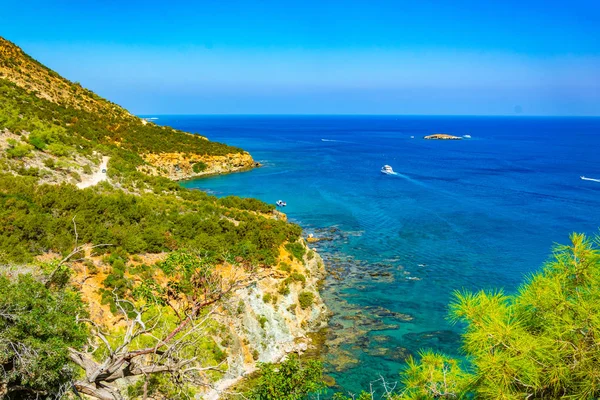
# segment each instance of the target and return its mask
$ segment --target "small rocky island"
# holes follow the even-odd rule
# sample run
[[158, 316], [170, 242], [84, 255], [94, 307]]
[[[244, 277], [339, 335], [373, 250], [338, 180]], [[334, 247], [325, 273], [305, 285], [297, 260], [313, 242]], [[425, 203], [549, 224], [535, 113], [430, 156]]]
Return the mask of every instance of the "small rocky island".
[[460, 137], [447, 134], [443, 134], [439, 133], [440, 134], [435, 134], [429, 135], [424, 137], [424, 139], [433, 140], [461, 140], [462, 138]]

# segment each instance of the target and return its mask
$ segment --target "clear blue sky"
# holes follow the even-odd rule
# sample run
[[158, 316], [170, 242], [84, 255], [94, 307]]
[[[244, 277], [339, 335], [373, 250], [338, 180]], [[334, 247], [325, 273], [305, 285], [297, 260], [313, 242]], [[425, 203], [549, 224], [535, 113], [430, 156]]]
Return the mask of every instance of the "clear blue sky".
[[2, 3], [0, 19], [0, 34], [24, 48], [30, 55], [64, 75], [139, 114], [194, 113], [257, 114], [442, 114], [513, 115], [520, 109], [523, 115], [600, 115], [600, 1], [591, 1], [456, 1], [438, 2], [423, 0], [399, 1], [343, 1], [307, 0], [296, 2], [255, 0], [251, 1], [220, 0], [204, 1], [8, 1]]

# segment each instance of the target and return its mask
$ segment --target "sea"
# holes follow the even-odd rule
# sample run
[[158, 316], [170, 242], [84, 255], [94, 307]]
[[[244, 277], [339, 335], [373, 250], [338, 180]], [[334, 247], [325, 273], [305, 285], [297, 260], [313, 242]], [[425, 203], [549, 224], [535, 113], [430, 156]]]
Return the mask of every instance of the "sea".
[[[600, 225], [600, 181], [582, 180], [581, 176], [600, 180], [600, 118], [417, 116], [160, 116], [155, 121], [248, 150], [263, 166], [249, 171], [182, 182], [183, 186], [220, 196], [233, 195], [258, 198], [271, 204], [283, 199], [289, 220], [302, 226], [305, 234], [324, 239], [311, 245], [322, 255], [329, 273], [322, 290], [323, 298], [333, 313], [319, 354], [339, 390], [354, 393], [372, 387], [378, 391], [382, 376], [389, 384], [397, 383], [406, 358], [424, 349], [433, 349], [461, 358], [461, 326], [448, 321], [448, 306], [456, 291], [501, 290], [511, 294], [550, 259], [554, 245], [569, 243], [569, 235], [575, 231], [597, 236]], [[422, 139], [432, 133], [446, 133], [467, 138], [446, 141]], [[391, 176], [379, 172], [386, 163], [397, 173]]]

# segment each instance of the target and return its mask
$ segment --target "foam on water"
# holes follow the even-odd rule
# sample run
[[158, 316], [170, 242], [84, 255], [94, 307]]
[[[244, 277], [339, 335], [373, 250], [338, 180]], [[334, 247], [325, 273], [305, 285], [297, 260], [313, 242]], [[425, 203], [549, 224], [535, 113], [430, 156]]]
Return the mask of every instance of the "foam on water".
[[600, 182], [600, 179], [589, 178], [585, 177], [581, 177], [582, 180], [597, 182]]

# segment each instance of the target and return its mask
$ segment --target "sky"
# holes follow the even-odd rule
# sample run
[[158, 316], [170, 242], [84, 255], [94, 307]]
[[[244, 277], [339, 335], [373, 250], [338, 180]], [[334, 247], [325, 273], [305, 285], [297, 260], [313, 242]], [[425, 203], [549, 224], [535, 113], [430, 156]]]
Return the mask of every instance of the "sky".
[[425, 0], [399, 1], [311, 0], [297, 1], [176, 1], [29, 1], [1, 0], [0, 35], [22, 47], [30, 55], [71, 80], [76, 81], [137, 114], [367, 114], [452, 115], [600, 115], [600, 1], [512, 1], [431, 1]]

